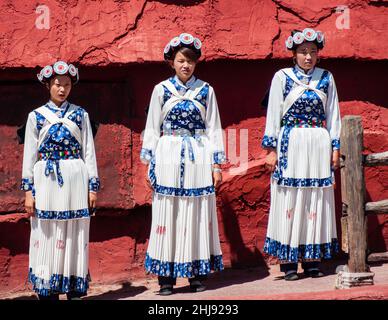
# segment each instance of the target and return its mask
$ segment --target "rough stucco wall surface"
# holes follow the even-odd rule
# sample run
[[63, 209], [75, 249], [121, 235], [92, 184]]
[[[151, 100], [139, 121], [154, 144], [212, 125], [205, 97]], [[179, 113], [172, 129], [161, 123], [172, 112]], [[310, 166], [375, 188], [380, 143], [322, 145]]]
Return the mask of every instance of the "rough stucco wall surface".
[[[171, 37], [183, 32], [191, 32], [203, 40], [203, 62], [198, 65], [198, 76], [212, 84], [216, 91], [223, 124], [228, 136], [235, 129], [237, 134], [237, 151], [248, 155], [247, 168], [230, 165], [225, 166], [224, 180], [217, 197], [220, 238], [226, 266], [265, 265], [272, 262], [262, 252], [268, 218], [269, 198], [269, 174], [264, 167], [265, 154], [259, 144], [264, 131], [266, 109], [260, 108], [260, 100], [268, 88], [274, 71], [291, 63], [290, 54], [284, 50], [284, 41], [292, 29], [310, 26], [325, 32], [327, 45], [321, 53], [322, 65], [334, 73], [339, 93], [342, 116], [349, 114], [361, 115], [363, 120], [365, 153], [388, 151], [388, 101], [384, 92], [388, 71], [386, 60], [388, 56], [388, 8], [384, 1], [342, 1], [350, 10], [350, 29], [336, 29], [338, 1], [294, 1], [244, 0], [236, 2], [231, 0], [207, 1], [136, 0], [126, 1], [48, 1], [44, 3], [50, 10], [50, 30], [35, 28], [37, 3], [30, 1], [0, 1], [0, 123], [0, 293], [25, 289], [28, 263], [29, 222], [23, 215], [23, 194], [18, 188], [21, 175], [22, 147], [16, 140], [16, 128], [25, 121], [28, 111], [45, 102], [46, 93], [34, 79], [37, 68], [61, 59], [76, 63], [81, 70], [81, 83], [73, 89], [71, 100], [85, 107], [93, 118], [102, 124], [95, 139], [99, 171], [102, 181], [97, 215], [91, 219], [90, 271], [94, 282], [106, 283], [144, 276], [143, 264], [151, 223], [151, 192], [145, 184], [146, 166], [140, 163], [141, 133], [145, 123], [145, 111], [153, 86], [169, 75], [170, 70], [162, 62], [162, 50]], [[388, 170], [383, 167], [365, 169], [367, 201], [375, 201], [388, 198]], [[372, 251], [388, 251], [388, 216], [369, 216], [369, 246]], [[238, 141], [242, 129], [248, 130], [248, 144], [240, 146]], [[338, 223], [341, 209], [340, 187], [335, 190]], [[237, 83], [228, 80], [229, 74], [238, 79]]]

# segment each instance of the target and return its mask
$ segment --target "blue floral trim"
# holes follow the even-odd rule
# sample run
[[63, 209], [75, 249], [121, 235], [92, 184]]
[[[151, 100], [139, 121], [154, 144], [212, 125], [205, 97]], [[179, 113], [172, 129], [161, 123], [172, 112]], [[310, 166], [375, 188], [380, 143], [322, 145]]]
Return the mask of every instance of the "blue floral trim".
[[96, 192], [100, 190], [100, 179], [97, 177], [91, 177], [93, 178], [89, 178], [89, 191], [91, 191]]
[[155, 158], [153, 157], [150, 162], [149, 170], [149, 174], [148, 172], [150, 182], [154, 189], [157, 185], [156, 181], [155, 168]]
[[90, 275], [88, 274], [86, 278], [83, 278], [75, 276], [66, 277], [60, 274], [55, 274], [51, 275], [50, 280], [48, 281], [38, 277], [32, 272], [32, 268], [29, 268], [28, 281], [33, 285], [33, 289], [37, 294], [45, 296], [49, 296], [51, 294], [55, 294], [73, 292], [86, 293], [89, 287]]
[[89, 214], [89, 210], [87, 209], [74, 210], [62, 211], [49, 211], [36, 209], [36, 217], [40, 219], [49, 219], [64, 220], [80, 218], [85, 218], [90, 216]]
[[207, 98], [209, 90], [209, 86], [210, 85], [206, 84], [197, 95], [194, 99], [201, 103], [205, 108], [206, 110], [207, 108], [207, 103], [206, 105], [207, 99]]
[[148, 149], [142, 148], [140, 154], [140, 159], [145, 161], [147, 162], [151, 161], [151, 160], [153, 156], [152, 150]]
[[33, 179], [29, 178], [23, 178], [21, 181], [20, 190], [25, 191], [29, 191], [33, 190], [34, 184]]
[[55, 166], [57, 177], [57, 179], [58, 185], [62, 187], [64, 182], [63, 179], [63, 177], [61, 173], [59, 160], [55, 160], [49, 159], [46, 162], [45, 171], [45, 175], [48, 177], [50, 174], [54, 174], [54, 168]]
[[280, 177], [279, 173], [280, 172], [276, 170], [273, 175], [273, 178], [278, 181], [277, 182], [278, 185], [289, 187], [328, 187], [332, 185], [333, 184], [332, 177], [324, 178], [320, 179], [318, 178], [290, 178]]
[[279, 260], [291, 262], [298, 262], [299, 259], [307, 260], [308, 259], [331, 259], [335, 253], [339, 253], [339, 247], [338, 240], [334, 237], [330, 243], [316, 244], [300, 245], [297, 247], [290, 247], [289, 245], [283, 244], [273, 239], [266, 237], [264, 248], [264, 252], [279, 259]]
[[190, 278], [199, 275], [204, 275], [209, 274], [212, 270], [216, 271], [220, 271], [224, 269], [222, 255], [218, 255], [216, 256], [212, 255], [210, 259], [196, 260], [190, 262], [182, 263], [170, 262], [166, 261], [166, 262], [154, 259], [150, 257], [147, 252], [145, 262], [145, 268], [147, 272], [155, 274], [159, 276], [174, 277], [174, 278], [181, 277], [186, 277]]
[[207, 195], [214, 194], [215, 192], [214, 186], [210, 186], [201, 188], [197, 188], [187, 189], [182, 188], [166, 187], [158, 185], [154, 186], [154, 191], [159, 194], [168, 195], [172, 196], [195, 197]]
[[277, 146], [277, 138], [274, 137], [270, 137], [266, 135], [265, 134], [262, 140], [262, 147], [265, 148], [276, 148]]
[[226, 162], [227, 161], [226, 156], [224, 151], [218, 151], [213, 153], [213, 163], [216, 164], [221, 164]]
[[[190, 162], [191, 161], [195, 161], [195, 158], [193, 148], [191, 141], [190, 136], [184, 136], [182, 140], [181, 150], [180, 169], [180, 188], [183, 188], [184, 182], [185, 159], [185, 152], [186, 148], [187, 148], [189, 155]], [[195, 139], [201, 140], [200, 136]]]
[[283, 134], [281, 140], [280, 150], [279, 161], [280, 171], [282, 174], [283, 170], [283, 169], [287, 169], [288, 165], [288, 153], [289, 139], [290, 133], [293, 128], [294, 127], [286, 126], [283, 132]]
[[187, 189], [183, 188], [168, 187], [162, 186], [157, 184], [155, 172], [155, 158], [153, 158], [150, 163], [149, 172], [149, 179], [152, 186], [155, 192], [159, 194], [173, 196], [178, 196], [195, 197], [213, 194], [215, 193], [215, 189], [213, 185], [208, 187], [198, 188]]
[[333, 150], [339, 150], [340, 148], [340, 139], [333, 139], [332, 142], [332, 146]]

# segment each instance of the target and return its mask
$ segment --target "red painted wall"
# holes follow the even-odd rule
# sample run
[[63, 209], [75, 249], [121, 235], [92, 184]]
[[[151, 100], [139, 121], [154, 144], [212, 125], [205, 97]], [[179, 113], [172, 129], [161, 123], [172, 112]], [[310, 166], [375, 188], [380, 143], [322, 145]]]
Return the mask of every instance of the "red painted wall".
[[[330, 70], [336, 79], [341, 105], [341, 115], [356, 114], [363, 117], [365, 152], [378, 152], [388, 150], [388, 100], [385, 90], [388, 72], [387, 53], [387, 7], [380, 1], [343, 1], [351, 10], [351, 29], [338, 31], [334, 26], [338, 15], [334, 13], [337, 3], [333, 1], [318, 2], [288, 1], [247, 0], [236, 8], [235, 1], [176, 1], [85, 2], [70, 1], [46, 1], [51, 10], [51, 30], [36, 30], [33, 26], [36, 18], [35, 3], [27, 1], [0, 1], [0, 30], [4, 40], [0, 42], [0, 294], [26, 288], [28, 257], [29, 222], [23, 215], [23, 194], [18, 188], [21, 176], [22, 146], [17, 143], [16, 130], [26, 119], [28, 112], [46, 101], [48, 92], [34, 79], [39, 67], [60, 58], [78, 63], [82, 82], [74, 88], [70, 100], [85, 107], [93, 119], [101, 123], [96, 139], [98, 165], [102, 183], [97, 214], [91, 221], [90, 269], [93, 281], [106, 283], [144, 276], [143, 265], [151, 220], [150, 193], [145, 184], [146, 167], [139, 162], [140, 135], [145, 123], [145, 111], [154, 85], [171, 74], [169, 67], [161, 61], [163, 46], [171, 37], [185, 30], [195, 30], [204, 42], [204, 61], [197, 66], [197, 75], [215, 87], [224, 129], [237, 129], [237, 142], [240, 129], [249, 129], [248, 157], [248, 170], [240, 175], [231, 175], [227, 166], [217, 200], [221, 242], [226, 266], [266, 265], [269, 261], [262, 253], [268, 217], [269, 193], [269, 174], [263, 168], [264, 154], [259, 141], [263, 135], [266, 110], [259, 106], [275, 71], [292, 63], [282, 44], [293, 27], [316, 26], [327, 34], [327, 47], [322, 52], [321, 66]], [[383, 167], [365, 169], [367, 201], [388, 198], [388, 170]], [[369, 246], [372, 251], [388, 251], [388, 217], [372, 215], [369, 219]], [[341, 209], [340, 188], [336, 188], [336, 203], [338, 223]], [[375, 32], [365, 32], [366, 26]]]

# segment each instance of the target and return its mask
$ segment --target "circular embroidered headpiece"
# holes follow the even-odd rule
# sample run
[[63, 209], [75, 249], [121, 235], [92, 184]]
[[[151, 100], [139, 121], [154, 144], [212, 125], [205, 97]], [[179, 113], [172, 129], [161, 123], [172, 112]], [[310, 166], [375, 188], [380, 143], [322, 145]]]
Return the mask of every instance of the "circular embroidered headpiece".
[[306, 28], [302, 31], [293, 31], [291, 35], [289, 36], [285, 42], [287, 50], [295, 50], [297, 46], [303, 43], [304, 42], [315, 42], [319, 50], [323, 48], [325, 43], [324, 34], [320, 31], [316, 31], [310, 28]]
[[164, 59], [167, 60], [171, 60], [175, 52], [181, 48], [182, 47], [186, 47], [191, 49], [198, 55], [198, 59], [201, 55], [201, 50], [202, 44], [200, 40], [187, 33], [183, 33], [176, 37], [175, 37], [165, 46], [164, 51]]
[[45, 83], [49, 81], [52, 76], [57, 75], [68, 75], [71, 79], [74, 85], [75, 84], [79, 81], [79, 76], [78, 69], [72, 64], [67, 64], [66, 62], [62, 61], [56, 61], [52, 66], [50, 65], [45, 66], [37, 75], [38, 80], [42, 83]]

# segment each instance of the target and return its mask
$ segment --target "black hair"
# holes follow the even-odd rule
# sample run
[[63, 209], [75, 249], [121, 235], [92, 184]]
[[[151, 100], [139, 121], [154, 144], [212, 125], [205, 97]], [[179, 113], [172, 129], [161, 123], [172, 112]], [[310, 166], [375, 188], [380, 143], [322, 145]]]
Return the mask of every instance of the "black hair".
[[176, 55], [178, 52], [182, 53], [185, 57], [197, 63], [200, 57], [200, 55], [192, 49], [187, 47], [182, 47], [180, 48], [174, 52], [171, 58], [171, 60], [174, 60]]

